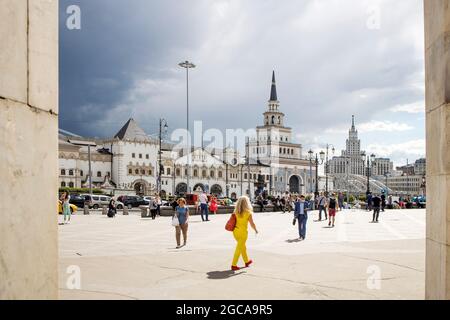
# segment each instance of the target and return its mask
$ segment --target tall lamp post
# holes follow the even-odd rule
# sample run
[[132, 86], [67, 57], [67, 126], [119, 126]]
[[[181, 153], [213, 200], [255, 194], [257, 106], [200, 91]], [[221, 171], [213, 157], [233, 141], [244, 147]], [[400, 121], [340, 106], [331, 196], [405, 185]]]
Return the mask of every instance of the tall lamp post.
[[168, 126], [167, 121], [164, 119], [160, 119], [159, 124], [159, 142], [158, 163], [158, 174], [157, 191], [159, 196], [161, 197], [162, 185], [161, 187], [162, 181], [162, 174], [163, 170], [162, 159], [162, 145], [163, 133], [167, 133]]
[[186, 89], [187, 95], [186, 94], [187, 100], [186, 99], [187, 113], [187, 118], [186, 127], [187, 131], [186, 133], [187, 137], [186, 140], [188, 144], [187, 149], [188, 149], [187, 160], [187, 166], [188, 170], [187, 179], [187, 193], [190, 193], [190, 162], [191, 144], [189, 132], [189, 69], [193, 69], [197, 66], [188, 61], [184, 61], [184, 62], [179, 63], [179, 66], [186, 69], [186, 85], [187, 85]]
[[91, 154], [91, 149], [92, 147], [96, 147], [98, 145], [93, 141], [83, 141], [79, 140], [69, 139], [68, 142], [74, 145], [87, 147], [88, 149], [88, 164], [89, 170], [88, 174], [89, 182], [89, 190], [91, 196], [93, 192], [92, 181], [92, 173]]
[[[367, 156], [367, 166], [366, 170], [367, 178], [367, 188], [366, 195], [369, 195], [371, 191], [370, 190], [370, 182], [371, 170], [371, 166], [375, 160], [376, 156], [373, 154], [369, 156]], [[364, 162], [366, 159], [366, 154], [364, 153], [362, 153], [361, 157]]]
[[318, 178], [319, 180], [318, 171], [318, 167], [324, 163], [325, 159], [325, 154], [322, 150], [320, 153], [320, 161], [317, 153], [315, 154], [315, 158], [313, 157], [314, 153], [311, 149], [308, 153], [309, 154], [309, 158], [310, 164], [311, 164], [315, 165], [316, 171], [316, 175], [315, 192], [315, 196], [318, 197], [319, 195], [319, 187], [318, 182], [319, 184]]
[[328, 178], [329, 172], [329, 149], [332, 148], [331, 150], [333, 155], [335, 154], [335, 148], [333, 145], [327, 144], [326, 149], [326, 155], [325, 166], [326, 184], [326, 195], [328, 198], [329, 190]]

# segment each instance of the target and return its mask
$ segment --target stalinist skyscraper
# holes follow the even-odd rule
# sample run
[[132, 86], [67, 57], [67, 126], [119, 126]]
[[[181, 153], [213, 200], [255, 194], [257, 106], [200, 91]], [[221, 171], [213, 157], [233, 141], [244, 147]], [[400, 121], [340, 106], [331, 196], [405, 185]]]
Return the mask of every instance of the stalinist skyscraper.
[[358, 136], [358, 132], [355, 125], [355, 116], [352, 116], [352, 125], [349, 131], [349, 136], [346, 142], [346, 150], [342, 151], [341, 156], [335, 157], [330, 161], [330, 174], [347, 174], [347, 167], [349, 174], [360, 175], [365, 175], [364, 162], [361, 157], [362, 152], [361, 149], [361, 142]]

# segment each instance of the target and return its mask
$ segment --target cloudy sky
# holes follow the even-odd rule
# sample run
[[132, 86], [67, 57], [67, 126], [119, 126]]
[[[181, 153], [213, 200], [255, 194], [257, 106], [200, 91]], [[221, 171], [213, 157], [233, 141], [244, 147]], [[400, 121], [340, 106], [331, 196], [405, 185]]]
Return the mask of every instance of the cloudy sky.
[[[396, 165], [425, 155], [423, 0], [282, 0], [82, 0], [61, 0], [60, 8], [60, 127], [80, 135], [106, 137], [113, 136], [131, 116], [150, 134], [157, 134], [159, 117], [167, 119], [171, 130], [185, 126], [186, 81], [184, 71], [177, 64], [187, 59], [198, 65], [190, 74], [191, 100], [191, 120], [203, 120], [204, 129], [249, 129], [261, 124], [269, 96], [272, 69], [276, 71], [278, 95], [287, 125], [293, 128], [296, 142], [302, 143], [305, 149], [319, 150], [329, 142], [339, 150], [344, 148], [353, 113], [356, 117], [363, 148], [381, 157], [391, 157]], [[81, 10], [81, 30], [69, 30], [65, 24], [69, 16], [65, 10], [71, 5], [78, 5]]]

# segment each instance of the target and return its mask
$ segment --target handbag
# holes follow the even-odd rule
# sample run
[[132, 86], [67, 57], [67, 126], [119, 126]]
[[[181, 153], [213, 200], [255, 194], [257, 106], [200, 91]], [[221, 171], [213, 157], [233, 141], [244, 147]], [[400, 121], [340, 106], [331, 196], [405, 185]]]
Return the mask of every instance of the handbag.
[[237, 219], [235, 214], [233, 213], [227, 223], [226, 222], [225, 230], [232, 232], [233, 232], [236, 226]]
[[179, 220], [177, 215], [175, 214], [172, 218], [172, 226], [175, 227], [179, 226], [180, 225]]

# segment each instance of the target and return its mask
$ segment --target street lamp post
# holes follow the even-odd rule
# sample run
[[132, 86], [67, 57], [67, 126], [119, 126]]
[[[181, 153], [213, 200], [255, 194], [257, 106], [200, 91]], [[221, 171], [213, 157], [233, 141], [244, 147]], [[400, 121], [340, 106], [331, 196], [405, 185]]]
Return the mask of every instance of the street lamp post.
[[[367, 177], [367, 188], [366, 195], [369, 195], [370, 193], [370, 187], [371, 165], [373, 165], [373, 163], [376, 157], [373, 153], [372, 155], [368, 156], [367, 157], [367, 169], [366, 167], [367, 173], [366, 171]], [[366, 155], [367, 154], [363, 153], [361, 155], [362, 160], [364, 161], [366, 157]]]
[[158, 163], [158, 174], [157, 191], [159, 196], [161, 197], [161, 193], [162, 189], [161, 185], [162, 181], [162, 173], [163, 169], [162, 162], [162, 139], [163, 133], [167, 132], [168, 126], [167, 121], [164, 119], [160, 119], [159, 124], [159, 142]]
[[325, 154], [322, 150], [320, 153], [320, 160], [319, 162], [319, 157], [317, 153], [315, 154], [315, 158], [313, 158], [314, 153], [311, 149], [308, 153], [309, 155], [309, 160], [311, 165], [314, 164], [316, 169], [316, 173], [315, 192], [315, 196], [318, 197], [319, 195], [319, 185], [318, 167], [324, 163], [325, 158]]
[[187, 118], [186, 127], [187, 131], [186, 133], [187, 137], [186, 140], [188, 145], [187, 146], [188, 151], [187, 158], [187, 166], [188, 170], [187, 179], [187, 193], [191, 192], [190, 191], [190, 173], [189, 175], [190, 167], [190, 162], [191, 144], [189, 130], [189, 69], [193, 69], [197, 66], [188, 61], [184, 61], [184, 62], [179, 63], [179, 66], [186, 69], [186, 88], [187, 96], [186, 94], [187, 99], [186, 102]]
[[93, 190], [92, 183], [92, 174], [91, 155], [91, 147], [95, 147], [98, 145], [93, 141], [86, 141], [71, 139], [69, 139], [68, 142], [74, 145], [87, 147], [88, 149], [88, 164], [89, 170], [88, 174], [89, 182], [89, 190], [91, 196], [92, 194], [92, 188]]
[[333, 145], [327, 144], [326, 149], [326, 159], [325, 166], [326, 184], [326, 195], [328, 198], [329, 190], [328, 178], [329, 170], [329, 149], [332, 148], [332, 153], [334, 156], [335, 152], [335, 148]]

